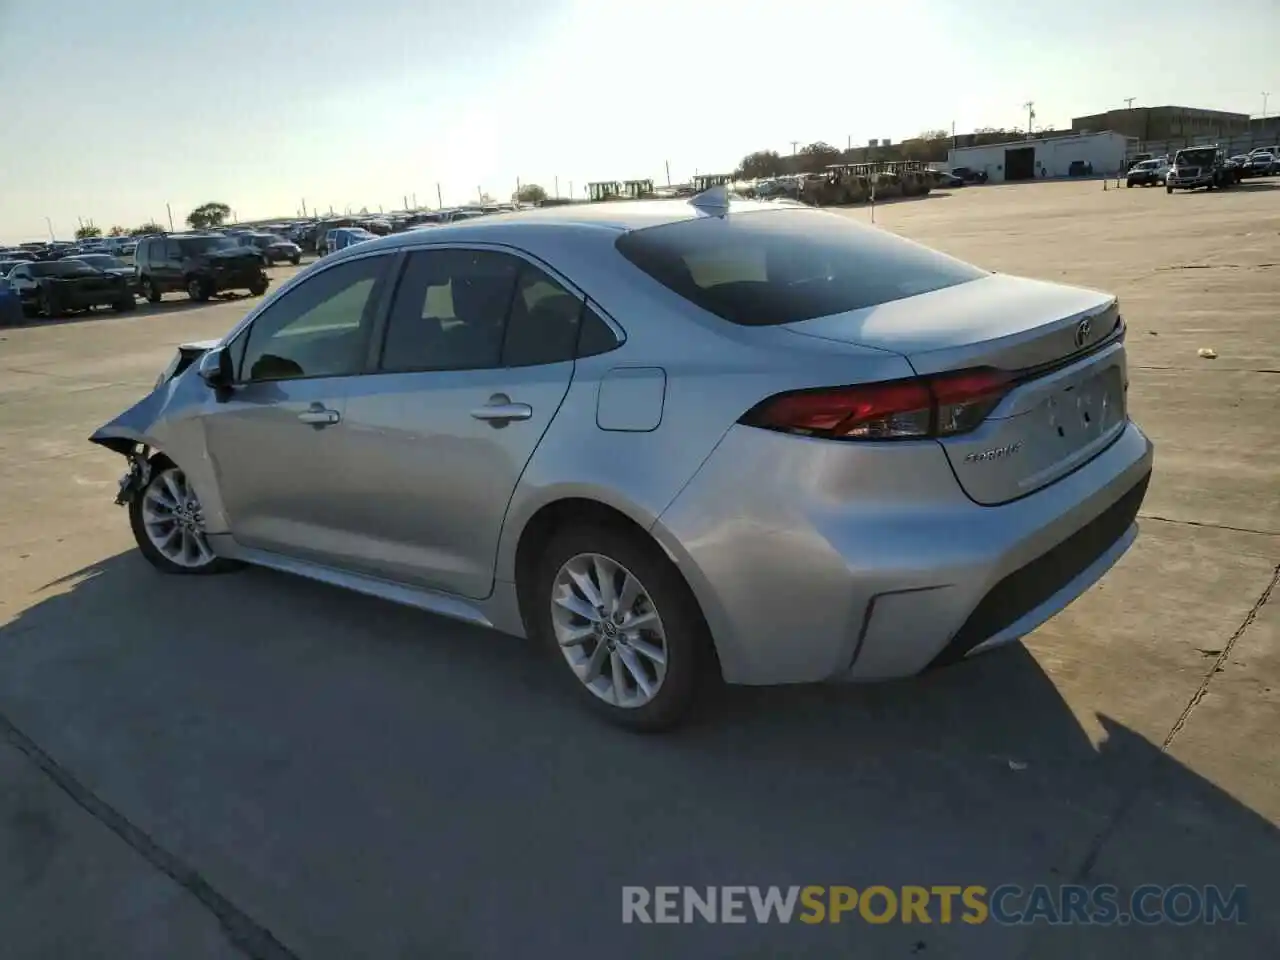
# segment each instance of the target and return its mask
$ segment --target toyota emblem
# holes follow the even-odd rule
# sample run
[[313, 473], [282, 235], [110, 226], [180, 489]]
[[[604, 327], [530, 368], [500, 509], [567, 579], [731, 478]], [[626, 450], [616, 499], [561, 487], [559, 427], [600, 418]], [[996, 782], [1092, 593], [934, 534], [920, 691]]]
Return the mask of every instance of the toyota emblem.
[[1075, 347], [1078, 349], [1083, 347], [1088, 340], [1091, 330], [1091, 320], [1087, 318], [1079, 323], [1075, 331], [1074, 338]]

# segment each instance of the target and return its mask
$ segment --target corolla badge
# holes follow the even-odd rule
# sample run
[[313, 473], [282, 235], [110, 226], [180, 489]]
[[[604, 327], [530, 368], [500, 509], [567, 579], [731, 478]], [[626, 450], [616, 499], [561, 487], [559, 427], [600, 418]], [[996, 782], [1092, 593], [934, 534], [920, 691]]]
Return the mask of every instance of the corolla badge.
[[979, 452], [971, 452], [965, 456], [964, 462], [969, 463], [985, 462], [1004, 459], [1018, 453], [1022, 446], [1022, 441], [1017, 441], [1002, 447], [994, 448]]
[[1076, 328], [1074, 338], [1075, 347], [1078, 349], [1083, 347], [1088, 341], [1091, 331], [1091, 321], [1088, 317], [1080, 322]]

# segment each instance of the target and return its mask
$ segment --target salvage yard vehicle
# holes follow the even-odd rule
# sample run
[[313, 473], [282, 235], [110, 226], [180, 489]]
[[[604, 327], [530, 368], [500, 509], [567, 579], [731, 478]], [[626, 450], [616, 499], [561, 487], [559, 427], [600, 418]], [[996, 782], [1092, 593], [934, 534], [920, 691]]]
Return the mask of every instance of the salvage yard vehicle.
[[302, 252], [300, 246], [273, 233], [261, 232], [255, 232], [241, 237], [243, 244], [259, 250], [267, 266], [287, 261], [296, 266], [300, 263]]
[[1176, 190], [1189, 190], [1203, 187], [1207, 190], [1227, 187], [1239, 182], [1243, 172], [1238, 168], [1228, 164], [1225, 152], [1217, 145], [1179, 149], [1174, 156], [1172, 167], [1167, 173], [1165, 181], [1167, 194]]
[[213, 574], [250, 562], [521, 635], [544, 644], [564, 683], [609, 720], [639, 730], [669, 726], [684, 716], [706, 674], [739, 684], [876, 680], [917, 674], [1018, 639], [1060, 611], [1101, 577], [1132, 544], [1153, 461], [1152, 445], [1127, 415], [1125, 327], [1116, 298], [1100, 292], [992, 273], [846, 217], [795, 204], [731, 200], [722, 186], [690, 199], [549, 207], [390, 236], [345, 249], [291, 278], [219, 340], [181, 347], [151, 393], [89, 438], [129, 461], [118, 492], [142, 556], [164, 573]]
[[1247, 162], [1242, 171], [1243, 175], [1251, 177], [1265, 176], [1280, 173], [1280, 161], [1271, 152], [1255, 152], [1250, 155]]
[[192, 234], [159, 235], [142, 238], [135, 252], [135, 266], [139, 291], [152, 303], [159, 302], [164, 293], [185, 290], [192, 300], [205, 301], [216, 294], [231, 290], [244, 289], [254, 296], [260, 296], [268, 290], [269, 281], [263, 269], [261, 255], [233, 239], [217, 234]]
[[135, 267], [113, 256], [106, 254], [85, 253], [76, 255], [72, 258], [65, 258], [84, 263], [108, 275], [123, 278], [131, 294], [136, 292], [136, 280]]
[[18, 296], [25, 312], [48, 318], [60, 317], [71, 311], [89, 311], [98, 306], [109, 306], [118, 312], [133, 310], [136, 305], [129, 279], [123, 276], [108, 274], [76, 259], [19, 263], [10, 271], [7, 278], [10, 286]]
[[1131, 188], [1137, 185], [1145, 187], [1164, 183], [1169, 169], [1168, 165], [1157, 159], [1147, 159], [1139, 162], [1130, 168], [1126, 175], [1126, 187]]

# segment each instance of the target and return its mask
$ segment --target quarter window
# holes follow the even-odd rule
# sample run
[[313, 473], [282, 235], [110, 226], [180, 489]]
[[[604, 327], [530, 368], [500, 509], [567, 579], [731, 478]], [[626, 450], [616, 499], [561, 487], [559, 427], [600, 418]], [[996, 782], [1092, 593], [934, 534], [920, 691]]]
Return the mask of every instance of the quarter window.
[[321, 272], [297, 285], [268, 307], [252, 324], [240, 369], [241, 379], [254, 381], [353, 375], [363, 371], [377, 302], [376, 292], [390, 258], [385, 255], [347, 261]]

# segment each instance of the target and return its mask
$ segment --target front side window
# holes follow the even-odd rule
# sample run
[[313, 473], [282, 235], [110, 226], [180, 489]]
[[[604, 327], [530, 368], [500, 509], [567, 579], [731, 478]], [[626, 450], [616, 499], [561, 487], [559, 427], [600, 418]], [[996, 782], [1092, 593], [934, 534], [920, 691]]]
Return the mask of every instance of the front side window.
[[522, 260], [497, 252], [447, 249], [417, 251], [409, 254], [391, 311], [379, 369], [389, 372], [494, 368], [501, 365], [506, 319]]
[[385, 255], [344, 262], [310, 277], [281, 296], [256, 318], [250, 329], [243, 359], [240, 364], [240, 380], [254, 381], [354, 375], [363, 371], [377, 302], [376, 292], [390, 260]]
[[938, 290], [986, 276], [986, 271], [884, 231], [852, 224], [847, 218], [811, 210], [787, 209], [689, 220], [628, 232], [616, 240], [616, 248], [627, 260], [672, 291], [726, 321], [747, 326], [784, 324], [855, 310]]

